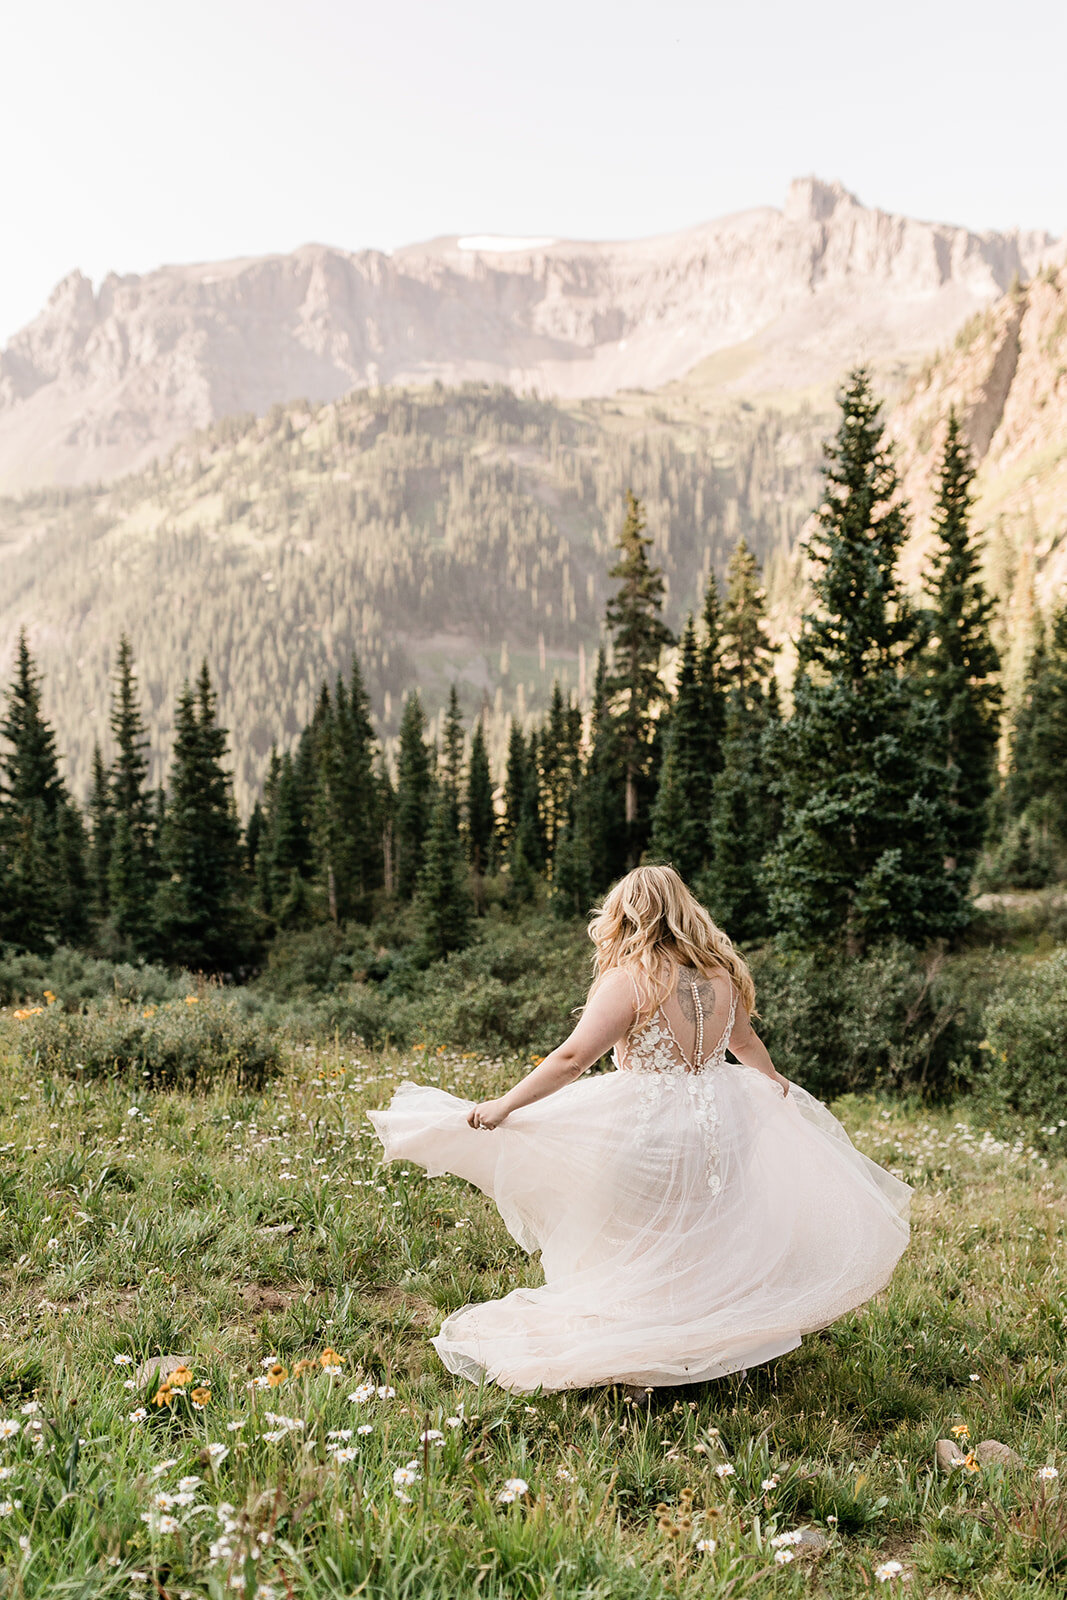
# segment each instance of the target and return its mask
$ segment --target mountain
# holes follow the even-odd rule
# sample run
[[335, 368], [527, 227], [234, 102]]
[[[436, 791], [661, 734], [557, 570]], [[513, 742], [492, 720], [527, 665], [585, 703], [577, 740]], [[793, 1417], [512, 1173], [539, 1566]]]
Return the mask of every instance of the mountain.
[[79, 271], [62, 280], [41, 314], [0, 352], [0, 489], [93, 482], [141, 469], [191, 431], [237, 413], [265, 414], [275, 402], [330, 402], [356, 388], [465, 382], [504, 383], [519, 392], [570, 398], [661, 386], [704, 363], [706, 381], [728, 392], [763, 395], [831, 383], [859, 355], [899, 370], [945, 341], [969, 316], [1036, 271], [1052, 241], [1044, 232], [974, 233], [962, 227], [917, 221], [866, 207], [840, 185], [811, 178], [794, 181], [783, 209], [756, 208], [668, 236], [625, 243], [445, 238], [385, 254], [308, 245], [288, 255], [162, 268], [144, 275], [109, 275], [96, 291]]

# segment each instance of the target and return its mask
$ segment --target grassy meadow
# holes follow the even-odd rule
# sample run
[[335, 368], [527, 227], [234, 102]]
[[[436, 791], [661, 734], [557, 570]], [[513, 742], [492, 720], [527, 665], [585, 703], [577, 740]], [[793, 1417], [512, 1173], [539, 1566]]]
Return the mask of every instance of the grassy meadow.
[[[657, 1392], [646, 1407], [614, 1390], [525, 1397], [466, 1386], [443, 1372], [428, 1341], [445, 1312], [538, 1277], [479, 1192], [399, 1165], [384, 1169], [364, 1110], [385, 1102], [401, 1077], [423, 1077], [471, 1097], [499, 1091], [526, 1063], [431, 1049], [370, 1053], [351, 1047], [284, 1047], [282, 1071], [256, 1091], [224, 1077], [204, 1092], [160, 1091], [106, 1077], [84, 1082], [19, 1064], [17, 1016], [0, 1013], [0, 1596], [29, 1596], [326, 1597], [680, 1597], [911, 1595], [1057, 1596], [1067, 1587], [1067, 1457], [1059, 1404], [1067, 1373], [1063, 1163], [1043, 1150], [988, 1135], [968, 1112], [851, 1096], [835, 1106], [860, 1145], [916, 1185], [913, 1243], [887, 1293], [771, 1366], [717, 1383]], [[934, 1443], [957, 1429], [965, 1447], [993, 1437], [1017, 1451], [1022, 1465], [936, 1468]]]

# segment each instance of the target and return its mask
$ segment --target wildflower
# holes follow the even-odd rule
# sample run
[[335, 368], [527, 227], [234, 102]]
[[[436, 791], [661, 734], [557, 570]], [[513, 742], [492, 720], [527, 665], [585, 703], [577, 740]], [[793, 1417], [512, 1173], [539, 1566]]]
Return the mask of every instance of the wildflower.
[[201, 1484], [203, 1480], [198, 1475], [189, 1475], [182, 1477], [179, 1481], [179, 1490], [183, 1492], [191, 1491]]
[[419, 1471], [417, 1462], [412, 1461], [395, 1469], [392, 1476], [395, 1489], [402, 1489], [412, 1486], [418, 1481]]
[[53, 1237], [48, 1239], [46, 1247], [50, 1252], [59, 1248], [59, 1242], [58, 1238]]
[[462, 1426], [462, 1417], [456, 1415], [445, 1418], [446, 1426], [452, 1429]]
[[438, 1445], [443, 1444], [444, 1439], [444, 1435], [440, 1430], [434, 1429], [428, 1429], [423, 1431], [419, 1438], [421, 1443]]
[[962, 1465], [967, 1472], [974, 1474], [980, 1471], [980, 1464], [973, 1450], [967, 1454], [963, 1461]]
[[951, 1430], [952, 1435], [958, 1439], [965, 1439], [969, 1437], [969, 1427], [965, 1424], [960, 1424], [953, 1427]]
[[0, 1501], [0, 1517], [7, 1517], [12, 1515], [16, 1509], [21, 1508], [22, 1504], [21, 1500], [14, 1501], [10, 1500]]
[[507, 1479], [497, 1497], [497, 1502], [501, 1504], [509, 1504], [514, 1502], [529, 1491], [528, 1481], [518, 1477]]
[[556, 1470], [555, 1475], [557, 1481], [569, 1483], [574, 1481], [574, 1474], [567, 1468], [563, 1466], [559, 1466]]
[[202, 1410], [210, 1402], [211, 1396], [211, 1391], [209, 1387], [202, 1386], [193, 1389], [190, 1396], [192, 1402], [195, 1409]]
[[25, 1535], [21, 1535], [18, 1539], [18, 1546], [21, 1552], [25, 1555], [29, 1555], [31, 1548], [31, 1542], [29, 1536]]
[[180, 1531], [181, 1524], [175, 1517], [168, 1515], [163, 1515], [159, 1517], [156, 1525], [160, 1533], [167, 1534], [172, 1534]]
[[361, 1404], [374, 1397], [375, 1393], [375, 1389], [372, 1384], [364, 1382], [357, 1386], [357, 1388], [347, 1396], [349, 1401], [356, 1404]]
[[778, 1474], [772, 1474], [771, 1476], [762, 1480], [761, 1487], [765, 1492], [769, 1492], [779, 1486], [780, 1479]]
[[904, 1571], [903, 1564], [897, 1560], [889, 1560], [879, 1565], [875, 1570], [875, 1579], [881, 1583], [889, 1582], [902, 1575]]
[[396, 1391], [394, 1387], [386, 1385], [379, 1385], [376, 1390], [377, 1397], [383, 1399], [390, 1399], [395, 1397]]
[[188, 1005], [194, 1005], [199, 1003], [199, 997], [194, 995], [187, 995], [184, 1002]]
[[227, 1456], [229, 1452], [228, 1448], [222, 1442], [210, 1442], [206, 1447], [206, 1451], [213, 1465], [217, 1465]]
[[800, 1544], [802, 1540], [802, 1536], [798, 1529], [781, 1533], [771, 1538], [770, 1543], [771, 1547], [778, 1549]]
[[776, 1564], [783, 1565], [790, 1563], [794, 1560], [794, 1555], [792, 1550], [787, 1548], [780, 1548], [776, 1550], [774, 1558]]
[[126, 1354], [116, 1354], [113, 1359], [113, 1364], [117, 1366], [128, 1366], [132, 1364], [132, 1358]]
[[261, 1367], [265, 1370], [270, 1369], [278, 1360], [277, 1355], [271, 1355], [261, 1359]]
[[132, 1422], [140, 1422], [146, 1419], [149, 1413], [146, 1408], [142, 1406], [137, 1408], [128, 1415], [128, 1419]]
[[15, 1468], [10, 1466], [0, 1467], [0, 1482], [6, 1481], [14, 1476]]
[[49, 989], [44, 990], [44, 997], [48, 1005], [50, 1006], [56, 1003], [57, 997], [55, 993]]
[[158, 1406], [167, 1405], [171, 1405], [175, 1399], [169, 1384], [164, 1384], [158, 1391], [154, 1399], [154, 1403]]
[[165, 1511], [170, 1510], [176, 1502], [175, 1497], [169, 1493], [160, 1491], [153, 1498], [153, 1506], [157, 1509]]
[[21, 1412], [24, 1415], [33, 1416], [40, 1412], [40, 1406], [37, 1400], [31, 1399], [22, 1405]]
[[1054, 1466], [1046, 1465], [1039, 1468], [1036, 1475], [1039, 1480], [1047, 1482], [1055, 1481], [1059, 1475], [1058, 1469]]
[[172, 1467], [178, 1464], [178, 1458], [170, 1458], [157, 1464], [152, 1470], [152, 1475], [153, 1479], [157, 1479], [161, 1477]]
[[18, 1434], [22, 1425], [17, 1419], [0, 1419], [0, 1439], [5, 1439], [10, 1438]]
[[167, 1386], [171, 1388], [182, 1389], [194, 1382], [194, 1373], [184, 1364], [172, 1370], [165, 1380]]
[[829, 1514], [826, 1519], [827, 1525], [833, 1527], [837, 1526], [838, 1520], [838, 1516], [835, 1514]]
[[267, 1375], [268, 1381], [270, 1387], [276, 1387], [285, 1382], [289, 1375], [288, 1370], [281, 1362], [275, 1362], [270, 1368]]
[[243, 1426], [246, 1419], [242, 1418], [238, 1419], [234, 1419], [227, 1423], [227, 1430], [231, 1432], [237, 1431]]
[[696, 1551], [702, 1554], [713, 1554], [717, 1546], [717, 1541], [713, 1538], [705, 1537], [695, 1540], [695, 1547]]
[[975, 1383], [980, 1382], [980, 1374], [976, 1373], [971, 1373], [969, 1376], [970, 1382]]
[[715, 1475], [720, 1479], [724, 1479], [735, 1474], [735, 1468], [729, 1463], [722, 1463], [715, 1467]]
[[302, 1358], [294, 1364], [291, 1375], [295, 1378], [302, 1376], [305, 1372], [316, 1369], [316, 1362], [306, 1358]]
[[359, 1454], [358, 1450], [351, 1445], [336, 1447], [333, 1451], [333, 1459], [340, 1464], [347, 1464], [357, 1459]]
[[369, 1423], [366, 1423], [359, 1426], [356, 1431], [360, 1435], [365, 1435], [370, 1434], [373, 1430], [373, 1425]]
[[352, 1437], [353, 1433], [353, 1429], [335, 1429], [328, 1432], [326, 1436], [328, 1440], [339, 1440], [345, 1442], [349, 1441]]
[[338, 1353], [331, 1347], [327, 1347], [321, 1354], [319, 1358], [320, 1364], [323, 1368], [328, 1370], [332, 1368], [340, 1369], [343, 1364], [344, 1357]]

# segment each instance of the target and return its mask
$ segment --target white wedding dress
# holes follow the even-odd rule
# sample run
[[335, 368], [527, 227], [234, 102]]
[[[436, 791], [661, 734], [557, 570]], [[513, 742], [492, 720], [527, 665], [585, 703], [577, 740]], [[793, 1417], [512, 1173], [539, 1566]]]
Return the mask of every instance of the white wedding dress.
[[589, 1076], [513, 1114], [496, 1130], [473, 1129], [465, 1121], [472, 1103], [433, 1087], [402, 1083], [388, 1108], [370, 1113], [387, 1158], [466, 1178], [494, 1199], [507, 1229], [526, 1251], [541, 1251], [544, 1286], [517, 1288], [498, 1301], [469, 1305], [448, 1316], [433, 1343], [448, 1370], [477, 1382], [486, 1377], [513, 1392], [551, 1391], [621, 1382], [659, 1387], [713, 1379], [779, 1356], [800, 1344], [801, 1335], [829, 1324], [884, 1287], [907, 1243], [910, 1188], [855, 1149], [841, 1125], [821, 1103], [794, 1084], [787, 1097], [769, 1077], [726, 1059], [738, 998], [727, 975], [706, 979], [683, 967], [676, 990], [652, 1017], [615, 1048], [615, 1070]]

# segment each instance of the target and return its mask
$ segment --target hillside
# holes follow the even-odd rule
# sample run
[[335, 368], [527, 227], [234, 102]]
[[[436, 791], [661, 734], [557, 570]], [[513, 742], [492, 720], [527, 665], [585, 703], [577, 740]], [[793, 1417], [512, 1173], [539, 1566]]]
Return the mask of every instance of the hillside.
[[583, 691], [590, 679], [626, 487], [642, 496], [668, 582], [668, 619], [675, 625], [699, 602], [708, 570], [721, 571], [740, 532], [768, 562], [771, 586], [790, 582], [788, 554], [816, 493], [819, 450], [828, 417], [805, 405], [789, 413], [737, 403], [703, 415], [688, 391], [566, 408], [483, 386], [375, 392], [316, 408], [276, 407], [264, 418], [237, 418], [191, 438], [163, 462], [102, 489], [51, 489], [0, 503], [0, 660], [7, 662], [23, 622], [47, 677], [47, 699], [76, 793], [86, 791], [93, 740], [107, 744], [108, 672], [119, 631], [130, 632], [150, 713], [159, 781], [177, 691], [205, 654], [218, 677], [223, 721], [235, 731], [236, 790], [243, 808], [260, 785], [272, 740], [287, 741], [307, 719], [323, 676], [346, 670], [354, 648], [361, 656], [376, 709], [387, 733], [395, 730], [402, 694], [417, 678], [435, 711], [455, 678], [468, 713], [488, 701], [499, 746], [506, 714], [540, 707], [553, 678]]
[[709, 360], [719, 388], [759, 396], [831, 383], [861, 354], [890, 371], [910, 368], [1012, 283], [1037, 269], [1051, 241], [1045, 233], [984, 233], [896, 216], [863, 205], [840, 185], [802, 178], [792, 185], [783, 208], [752, 209], [671, 236], [621, 243], [441, 239], [386, 254], [307, 245], [288, 256], [162, 267], [143, 276], [110, 274], [96, 291], [79, 271], [62, 281], [39, 316], [0, 352], [0, 490], [101, 480], [141, 468], [194, 429], [242, 412], [264, 415], [275, 402], [335, 400], [354, 388], [473, 381], [505, 384], [522, 393], [574, 397], [661, 386]]

